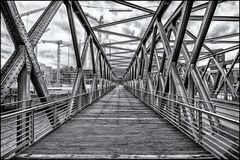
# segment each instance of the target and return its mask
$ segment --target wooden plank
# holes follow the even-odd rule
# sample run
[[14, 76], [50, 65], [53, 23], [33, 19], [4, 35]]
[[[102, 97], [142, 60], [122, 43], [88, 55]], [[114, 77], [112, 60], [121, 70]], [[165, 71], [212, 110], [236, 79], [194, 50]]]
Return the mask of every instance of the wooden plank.
[[89, 154], [35, 154], [31, 155], [27, 154], [23, 154], [19, 155], [19, 158], [36, 159], [214, 159], [211, 155], [207, 154], [203, 154], [185, 155], [115, 155], [99, 154], [95, 155]]

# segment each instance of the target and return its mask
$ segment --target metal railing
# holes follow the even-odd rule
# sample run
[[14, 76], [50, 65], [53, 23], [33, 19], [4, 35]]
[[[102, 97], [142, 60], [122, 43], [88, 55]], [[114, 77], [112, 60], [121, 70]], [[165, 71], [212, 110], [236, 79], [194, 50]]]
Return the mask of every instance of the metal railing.
[[[233, 114], [223, 113], [219, 113], [215, 111], [211, 111], [203, 108], [208, 103], [200, 100], [195, 100], [193, 105], [186, 104], [181, 101], [182, 98], [178, 96], [175, 96], [174, 99], [164, 96], [154, 94], [146, 91], [131, 87], [125, 86], [127, 90], [163, 117], [180, 130], [218, 158], [225, 159], [239, 159], [239, 116]], [[239, 115], [239, 109], [237, 113]]]
[[[28, 147], [47, 134], [52, 131], [75, 115], [85, 107], [91, 104], [98, 99], [115, 88], [115, 86], [111, 86], [109, 87], [103, 88], [85, 93], [77, 95], [78, 96], [64, 98], [53, 101], [36, 106], [31, 106], [31, 108], [22, 109], [21, 111], [17, 111], [12, 113], [1, 115], [1, 158], [7, 159], [12, 157], [24, 149]], [[70, 109], [69, 105], [72, 101], [74, 102], [72, 108]]]
[[[21, 104], [27, 106], [24, 108], [29, 108], [33, 106], [42, 105], [44, 103], [49, 103], [51, 101], [55, 101], [62, 98], [66, 98], [70, 96], [70, 94], [57, 94], [55, 95], [51, 95], [47, 97], [35, 97], [38, 95], [31, 95], [31, 99], [19, 101], [17, 101], [17, 95], [12, 95], [13, 98], [14, 96], [14, 101], [10, 101], [6, 103], [6, 101], [4, 101], [1, 105], [1, 115], [15, 112], [21, 110], [21, 108], [19, 108], [20, 103]], [[41, 99], [46, 99], [49, 101], [45, 102], [41, 102]], [[5, 99], [8, 98], [7, 96]]]

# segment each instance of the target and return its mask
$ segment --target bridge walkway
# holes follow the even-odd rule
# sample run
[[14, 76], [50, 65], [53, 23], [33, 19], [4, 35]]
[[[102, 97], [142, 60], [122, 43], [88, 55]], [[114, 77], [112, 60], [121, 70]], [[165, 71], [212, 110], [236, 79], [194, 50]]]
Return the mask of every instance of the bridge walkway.
[[133, 96], [121, 86], [116, 88], [96, 102], [89, 106], [63, 125], [38, 141], [27, 149], [23, 151], [14, 158], [21, 159], [43, 159], [55, 158], [59, 159], [64, 158], [80, 159], [93, 158], [124, 158], [128, 159], [135, 158], [164, 158], [168, 159], [170, 158], [209, 159], [214, 158], [213, 156], [168, 122]]

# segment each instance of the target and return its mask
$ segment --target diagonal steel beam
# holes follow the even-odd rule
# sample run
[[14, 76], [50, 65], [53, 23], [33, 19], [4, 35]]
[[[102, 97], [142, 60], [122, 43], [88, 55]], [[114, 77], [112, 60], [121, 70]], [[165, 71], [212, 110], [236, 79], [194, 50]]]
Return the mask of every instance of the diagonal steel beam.
[[199, 61], [202, 60], [213, 57], [217, 55], [223, 54], [231, 51], [239, 49], [239, 44], [237, 45], [235, 45], [228, 48], [226, 48], [222, 50], [215, 53], [210, 54], [199, 57], [198, 61], [199, 59]]
[[[216, 55], [222, 54], [239, 48], [239, 45], [233, 46], [216, 53], [213, 53], [211, 49], [209, 48], [203, 43], [203, 47], [207, 49], [211, 54], [206, 55], [197, 59], [199, 60], [197, 61], [202, 60], [208, 58], [210, 58], [210, 56], [213, 61], [214, 61], [218, 68], [221, 72], [224, 77], [226, 77], [225, 79], [227, 83], [227, 84], [231, 90], [234, 97], [237, 97], [238, 94], [235, 91], [233, 86], [225, 74], [224, 69], [219, 63], [216, 59], [215, 56]], [[185, 72], [185, 77], [184, 75], [185, 79], [184, 83], [186, 86], [187, 81], [188, 77], [187, 79], [188, 69], [190, 68], [187, 68], [187, 72]], [[187, 34], [194, 39], [198, 39], [189, 31], [187, 31]], [[214, 83], [216, 84], [215, 86], [216, 88], [218, 83]], [[189, 61], [188, 59], [187, 61]], [[216, 82], [218, 82], [217, 80]], [[206, 86], [205, 87], [206, 89]]]
[[151, 20], [149, 25], [144, 34], [141, 41], [140, 42], [137, 49], [136, 50], [132, 60], [130, 64], [129, 63], [129, 67], [131, 66], [134, 61], [136, 57], [137, 55], [138, 57], [139, 52], [142, 47], [143, 44], [145, 44], [149, 36], [152, 32], [152, 29], [156, 19], [159, 18], [161, 18], [171, 3], [171, 1], [161, 1], [156, 11]]
[[133, 57], [122, 56], [111, 54], [112, 55], [107, 54], [106, 56], [110, 56], [116, 58], [114, 57], [120, 58], [131, 59]]
[[126, 52], [116, 52], [110, 53], [105, 56], [109, 56], [116, 55], [121, 54], [119, 55], [130, 53], [134, 53], [134, 51], [128, 51]]
[[153, 58], [155, 46], [156, 44], [156, 39], [157, 27], [156, 24], [153, 28], [152, 39], [152, 43], [150, 51], [149, 63], [147, 67], [149, 68], [147, 69], [149, 74], [151, 73], [152, 65]]
[[108, 67], [112, 68], [111, 67], [106, 56], [104, 51], [102, 47], [101, 46], [101, 45], [97, 39], [97, 38], [85, 15], [81, 7], [81, 6], [78, 1], [72, 1], [72, 5], [73, 11], [77, 17], [80, 22], [87, 33], [88, 34], [92, 36], [93, 42], [95, 45], [97, 49], [98, 50], [102, 51], [100, 52], [102, 56], [106, 62], [108, 66]]
[[119, 33], [111, 31], [104, 30], [98, 29], [94, 28], [96, 29], [93, 28], [93, 30], [103, 33], [113, 35], [124, 37], [135, 39], [140, 40], [141, 38], [140, 37], [132, 36], [127, 34]]
[[111, 65], [126, 65], [130, 63], [128, 62], [123, 62], [125, 63], [119, 62], [115, 62], [117, 63], [111, 63]]
[[231, 91], [234, 98], [239, 97], [237, 92], [235, 90], [232, 84], [229, 80], [227, 74], [226, 76], [226, 72], [223, 68], [221, 64], [219, 64], [215, 58], [212, 58], [212, 59], [215, 63], [222, 75], [224, 80], [225, 80]]
[[215, 93], [216, 96], [220, 91], [223, 85], [224, 78], [229, 77], [229, 76], [231, 72], [234, 67], [234, 66], [238, 60], [238, 64], [239, 62], [239, 50], [235, 57], [233, 61], [232, 60], [232, 64], [231, 64], [229, 69], [228, 70], [226, 74], [226, 77], [221, 77], [220, 84], [216, 90]]
[[[38, 63], [35, 55], [33, 49], [32, 43], [26, 31], [23, 23], [20, 17], [14, 2], [5, 2], [1, 3], [2, 10], [4, 10], [3, 14], [5, 18], [6, 24], [9, 29], [10, 30], [14, 32], [10, 32], [10, 34], [14, 34], [12, 37], [14, 42], [14, 40], [16, 40], [15, 45], [17, 45], [21, 44], [25, 45], [27, 52], [33, 66], [33, 69], [31, 74], [31, 78], [33, 82], [33, 84], [37, 92], [40, 97], [48, 97], [48, 92], [46, 86], [45, 86], [43, 78], [41, 74], [40, 67]], [[1, 95], [1, 101], [7, 93], [6, 88], [5, 88], [5, 92]], [[7, 85], [3, 85], [2, 87], [7, 87], [12, 84], [7, 83], [9, 84]], [[15, 72], [15, 76], [16, 76], [20, 73], [16, 72]], [[13, 70], [7, 70], [10, 72]], [[1, 85], [2, 83], [4, 81], [1, 81]], [[57, 6], [60, 7], [60, 6], [61, 5]], [[10, 81], [12, 80], [7, 80]], [[44, 101], [46, 100], [45, 98]]]
[[[193, 51], [193, 53], [190, 58], [189, 63], [187, 66], [187, 71], [186, 69], [185, 75], [187, 74], [188, 70], [191, 70], [191, 72], [190, 72], [193, 78], [194, 82], [194, 84], [196, 84], [200, 92], [200, 96], [206, 103], [207, 101], [205, 109], [207, 110], [211, 110], [212, 112], [216, 112], [215, 111], [214, 107], [210, 104], [211, 100], [209, 95], [207, 91], [207, 89], [204, 85], [202, 81], [201, 76], [196, 66], [196, 63], [198, 59], [200, 52], [202, 46], [207, 33], [209, 27], [211, 22], [211, 20], [215, 11], [218, 1], [210, 1], [207, 8], [205, 12], [204, 18], [199, 31]], [[217, 123], [219, 123], [219, 120], [215, 118], [214, 118]]]
[[102, 24], [103, 25], [94, 26], [93, 29], [104, 28], [104, 27], [108, 27], [120, 24], [129, 22], [143, 19], [148, 18], [154, 16], [151, 14], [145, 14], [147, 15], [143, 15], [130, 18], [121, 20], [108, 23]]
[[[120, 61], [123, 62], [127, 60], [130, 60], [125, 58], [110, 59], [109, 61]], [[131, 59], [130, 59], [131, 60]]]
[[[181, 3], [170, 17], [164, 25], [164, 29], [170, 28], [169, 27], [172, 23], [172, 22], [177, 20], [180, 17], [183, 5], [183, 0]], [[208, 6], [208, 2], [204, 3], [200, 5], [196, 6], [192, 8], [192, 12], [194, 12], [198, 11], [202, 9], [204, 9]], [[129, 66], [131, 65], [131, 64], [134, 60], [135, 56], [137, 56], [140, 50], [139, 46], [138, 49], [137, 49], [132, 61]], [[157, 38], [157, 43], [160, 39], [160, 36], [158, 33]], [[147, 48], [147, 51], [149, 51], [151, 47], [151, 43]], [[220, 1], [217, 3], [221, 3], [225, 1]], [[140, 47], [140, 44], [139, 45]]]
[[124, 48], [120, 47], [110, 46], [101, 46], [104, 48], [110, 48], [114, 49], [123, 50], [130, 52], [134, 52], [136, 50]]
[[[201, 77], [199, 72], [197, 68], [198, 67], [195, 67], [191, 66], [191, 73], [190, 73], [193, 79], [194, 83], [198, 87], [200, 95], [201, 98], [205, 101], [209, 102], [210, 100], [209, 94], [209, 90], [207, 86], [202, 82], [202, 78], [200, 81], [199, 77]], [[190, 60], [190, 54], [189, 54], [187, 49], [184, 43], [182, 45], [182, 52], [184, 56], [186, 62], [189, 62]], [[211, 110], [209, 111], [215, 112], [215, 110], [211, 103], [205, 103], [204, 106], [206, 110]], [[210, 123], [213, 124], [213, 118], [210, 116], [208, 116]], [[174, 26], [172, 27], [174, 34], [176, 34], [176, 27]], [[185, 78], [184, 85], [187, 86], [186, 80], [188, 80], [189, 79]], [[214, 118], [217, 123], [219, 123], [218, 119]], [[208, 8], [211, 8], [212, 3], [211, 5], [210, 3]], [[207, 10], [206, 13], [208, 13]], [[187, 29], [186, 32], [187, 34]], [[185, 74], [186, 76], [186, 71]]]
[[131, 42], [141, 41], [138, 39], [134, 40], [121, 41], [108, 43], [103, 43], [100, 45], [104, 46], [111, 45], [119, 44], [123, 44], [127, 43], [132, 44]]
[[113, 66], [117, 66], [115, 65], [120, 66], [127, 66], [129, 64], [112, 64]]
[[[235, 22], [239, 22], [239, 16], [213, 16], [212, 19], [212, 21], [221, 21], [228, 22], [226, 21]], [[193, 15], [195, 16], [190, 16], [190, 19], [188, 20], [195, 21], [202, 21], [204, 17], [205, 16]]]
[[74, 50], [75, 55], [76, 59], [76, 63], [78, 68], [82, 68], [82, 66], [80, 58], [79, 45], [77, 39], [76, 33], [75, 24], [73, 16], [71, 4], [68, 4], [72, 2], [70, 2], [66, 1], [64, 2], [67, 10], [67, 12], [70, 28], [72, 39]]
[[[163, 39], [162, 44], [163, 42], [164, 49], [167, 55], [168, 63], [166, 67], [167, 68], [166, 77], [166, 81], [163, 93], [168, 93], [169, 89], [168, 84], [171, 76], [173, 77], [173, 81], [179, 92], [184, 103], [189, 104], [189, 102], [187, 98], [187, 93], [181, 80], [181, 78], [177, 68], [177, 64], [180, 52], [184, 37], [187, 25], [190, 15], [193, 3], [194, 2], [188, 1], [184, 3], [182, 10], [182, 14], [180, 20], [179, 29], [178, 27], [177, 32], [173, 49], [172, 51], [164, 30], [164, 26], [162, 24], [160, 20], [157, 22], [158, 29], [159, 27], [161, 39]], [[190, 124], [192, 128], [194, 125], [194, 116], [189, 109], [187, 109], [183, 108], [184, 114], [186, 119]], [[193, 130], [194, 137], [196, 138], [196, 136]]]
[[121, 4], [135, 9], [149, 13], [154, 14], [155, 11], [142, 7], [138, 5], [134, 4], [124, 1], [119, 1], [113, 0], [113, 2]]
[[[91, 58], [92, 66], [93, 78], [91, 86], [92, 93], [90, 95], [90, 102], [92, 102], [94, 98], [94, 94], [95, 94], [94, 92], [97, 88], [97, 74], [96, 69], [97, 71], [96, 65], [97, 67], [94, 55], [94, 52], [92, 39], [90, 39], [90, 48]], [[97, 58], [100, 53], [100, 49], [97, 53]]]
[[[224, 76], [226, 77], [225, 74], [223, 67], [220, 65], [214, 56], [215, 54], [216, 56], [215, 52], [214, 54], [211, 49], [204, 44], [205, 36], [206, 36], [207, 32], [205, 30], [205, 35], [201, 35], [204, 36], [204, 38], [201, 38], [197, 39], [191, 32], [187, 30], [187, 32], [186, 32], [189, 36], [195, 40], [196, 40], [196, 44], [198, 42], [202, 43], [202, 46], [210, 52], [210, 55], [206, 55], [205, 57], [211, 57], [214, 61], [219, 69], [223, 75]], [[193, 51], [193, 53], [195, 53], [196, 54], [191, 56], [193, 57], [196, 57], [195, 55], [199, 54], [198, 55], [198, 56], [201, 54], [197, 53], [198, 52], [200, 52], [201, 47], [199, 48], [196, 47], [199, 46], [195, 44]], [[237, 96], [236, 92], [235, 94], [233, 87], [234, 88], [228, 78], [226, 78], [226, 80], [227, 84], [232, 91], [234, 96]], [[209, 16], [208, 14], [209, 17], [205, 17], [205, 18], [202, 23], [206, 24], [204, 23], [208, 22], [209, 24], [207, 25], [210, 25], [211, 20], [209, 21], [208, 21], [210, 17], [211, 15]], [[185, 72], [185, 80], [184, 84], [186, 85], [187, 81], [187, 77], [189, 66], [189, 64], [188, 63], [187, 72]], [[232, 47], [226, 50], [233, 50], [239, 48], [239, 45], [237, 45]], [[195, 58], [194, 58], [194, 62], [195, 64], [197, 60], [201, 60], [203, 59], [202, 57], [198, 58], [199, 57]], [[204, 32], [204, 28], [202, 24], [201, 26], [202, 32]], [[219, 54], [221, 54], [221, 50], [220, 53], [216, 53]], [[195, 48], [196, 50], [194, 50]], [[197, 50], [197, 52], [195, 51]], [[200, 41], [197, 41], [198, 40]]]
[[230, 34], [224, 35], [212, 37], [210, 38], [208, 38], [204, 41], [213, 41], [222, 39], [235, 37], [239, 37], [239, 33], [234, 33]]
[[[77, 71], [78, 69], [77, 74], [74, 85], [72, 91], [71, 95], [74, 96], [76, 96], [80, 90], [79, 87], [83, 87], [80, 89], [82, 89], [86, 88], [84, 82], [84, 75], [83, 68], [86, 57], [87, 50], [90, 36], [87, 36], [86, 39], [83, 50], [82, 56], [80, 59], [80, 53], [79, 51], [77, 39], [75, 26], [74, 17], [73, 19], [72, 3], [67, 1], [66, 1], [64, 2], [67, 10], [68, 19], [70, 27], [71, 34], [73, 43], [75, 56], [76, 57]], [[71, 115], [72, 110], [74, 103], [74, 99], [70, 99], [72, 100], [69, 103], [69, 115]]]
[[200, 54], [201, 49], [209, 27], [215, 10], [218, 2], [216, 1], [210, 1], [205, 13], [204, 18], [201, 25], [200, 30], [197, 37], [196, 42], [193, 49], [193, 53], [188, 64], [188, 67], [186, 68], [190, 68], [190, 64], [195, 65], [196, 65], [198, 59]]

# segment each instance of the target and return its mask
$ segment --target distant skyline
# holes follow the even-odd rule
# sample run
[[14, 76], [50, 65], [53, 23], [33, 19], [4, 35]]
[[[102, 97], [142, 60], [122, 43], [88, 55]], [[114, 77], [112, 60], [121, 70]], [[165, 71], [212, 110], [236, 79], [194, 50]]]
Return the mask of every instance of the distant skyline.
[[[146, 13], [109, 1], [79, 1], [80, 4], [83, 10], [93, 16], [99, 19], [102, 14], [104, 23], [108, 23], [114, 21], [146, 14]], [[59, 10], [53, 19], [49, 26], [50, 30], [43, 35], [41, 40], [61, 40], [71, 42], [71, 39], [66, 9], [65, 5], [63, 3]], [[134, 36], [142, 37], [152, 17], [110, 27], [103, 28], [106, 30], [122, 33]], [[57, 58], [57, 44], [38, 44], [38, 61], [54, 68], [56, 68]], [[211, 26], [207, 35], [207, 37], [211, 37], [229, 34], [232, 33], [239, 33], [239, 22], [212, 22]], [[13, 52], [14, 48], [1, 14], [1, 68]], [[235, 16], [239, 16], [239, 2], [235, 1], [230, 1], [223, 4], [219, 4], [214, 15]], [[20, 14], [35, 9], [45, 7], [49, 4], [49, 1], [15, 1]], [[61, 65], [66, 65], [74, 66], [76, 65], [73, 50], [71, 47], [61, 47]], [[42, 11], [28, 16], [22, 17], [24, 23], [27, 30], [30, 29], [42, 12]], [[132, 1], [130, 2], [142, 6], [147, 6], [156, 11], [159, 1]], [[202, 21], [189, 21], [188, 28], [196, 37]], [[163, 24], [174, 11], [180, 3], [180, 1], [174, 1], [162, 18]], [[109, 42], [111, 38], [112, 42], [124, 40], [129, 40], [129, 39], [113, 35], [109, 36], [102, 34], [102, 42]], [[78, 39], [82, 42], [84, 41], [84, 31], [81, 25], [75, 16], [75, 22], [77, 30]], [[228, 44], [209, 44], [208, 46], [212, 49], [225, 48], [232, 46]], [[118, 9], [116, 8], [127, 9], [131, 9], [133, 12], [109, 12], [109, 9]], [[203, 10], [192, 13], [192, 15], [203, 15], [205, 10]], [[136, 49], [137, 45], [129, 46], [131, 45], [122, 45], [123, 48], [129, 48]], [[92, 27], [98, 25], [97, 23], [87, 17]], [[87, 58], [86, 68], [91, 68], [89, 55]], [[225, 59], [232, 58], [236, 53], [236, 51], [227, 54], [230, 56]], [[204, 2], [197, 1], [193, 4], [196, 5], [200, 4]], [[106, 48], [106, 53], [108, 53], [110, 49]], [[116, 51], [112, 49], [112, 53]], [[99, 34], [95, 33], [96, 37]], [[187, 46], [191, 48], [193, 46]], [[68, 57], [68, 52], [69, 54], [69, 60]], [[132, 56], [133, 54], [128, 55]]]

